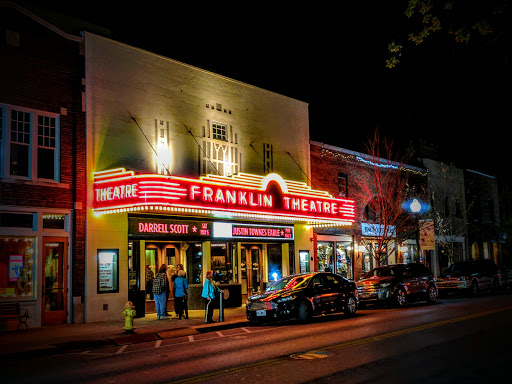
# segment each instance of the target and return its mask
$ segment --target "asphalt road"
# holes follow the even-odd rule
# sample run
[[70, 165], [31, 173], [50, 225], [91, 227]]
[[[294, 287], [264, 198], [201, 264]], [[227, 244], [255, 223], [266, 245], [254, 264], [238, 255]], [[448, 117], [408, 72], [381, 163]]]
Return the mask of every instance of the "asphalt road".
[[239, 384], [268, 382], [279, 383], [477, 383], [509, 382], [509, 369], [512, 362], [510, 348], [512, 344], [512, 294], [499, 294], [468, 298], [441, 299], [434, 306], [423, 303], [412, 304], [403, 309], [371, 308], [360, 310], [355, 318], [347, 318], [342, 315], [332, 315], [315, 318], [309, 325], [287, 322], [245, 327], [124, 346], [12, 361], [2, 375], [17, 382], [60, 383], [64, 382], [83, 383], [235, 383]]

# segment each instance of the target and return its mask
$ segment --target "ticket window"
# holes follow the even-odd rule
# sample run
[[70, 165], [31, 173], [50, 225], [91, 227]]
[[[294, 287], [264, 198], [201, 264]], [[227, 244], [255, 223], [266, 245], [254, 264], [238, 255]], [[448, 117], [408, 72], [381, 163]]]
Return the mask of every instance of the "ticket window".
[[211, 244], [211, 268], [213, 272], [213, 280], [223, 284], [230, 284], [237, 281], [237, 269], [236, 244], [228, 243], [214, 243]]

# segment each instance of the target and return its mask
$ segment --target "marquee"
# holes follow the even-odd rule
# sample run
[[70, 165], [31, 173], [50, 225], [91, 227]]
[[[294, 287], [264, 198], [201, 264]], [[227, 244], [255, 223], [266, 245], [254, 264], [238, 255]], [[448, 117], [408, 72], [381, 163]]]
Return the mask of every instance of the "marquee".
[[93, 208], [98, 214], [140, 211], [163, 211], [181, 214], [192, 214], [252, 217], [272, 220], [293, 221], [305, 221], [309, 223], [328, 223], [332, 225], [350, 225], [355, 221], [354, 200], [334, 198], [327, 192], [312, 189], [305, 183], [285, 180], [277, 174], [262, 176], [242, 173], [232, 176], [206, 175], [198, 179], [154, 174], [136, 174], [123, 168], [94, 172], [94, 195]]

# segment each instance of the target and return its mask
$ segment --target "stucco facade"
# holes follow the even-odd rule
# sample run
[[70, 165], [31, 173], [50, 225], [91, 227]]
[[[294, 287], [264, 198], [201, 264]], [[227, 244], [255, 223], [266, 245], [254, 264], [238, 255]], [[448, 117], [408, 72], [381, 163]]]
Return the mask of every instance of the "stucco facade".
[[[128, 232], [129, 215], [122, 213], [97, 216], [92, 209], [94, 202], [94, 172], [122, 168], [142, 174], [176, 175], [194, 178], [207, 174], [215, 174], [228, 177], [242, 172], [257, 175], [278, 174], [284, 179], [307, 183], [310, 177], [308, 104], [280, 95], [90, 33], [85, 33], [86, 86], [87, 104], [87, 171], [88, 178], [87, 229], [87, 280], [86, 321], [96, 321], [118, 318], [128, 295], [130, 254]], [[105, 248], [118, 250], [119, 283], [117, 292], [100, 293], [98, 286], [98, 251]], [[278, 249], [282, 254], [281, 273], [291, 273], [298, 250], [307, 250], [312, 254], [312, 230], [303, 223], [294, 223], [294, 242], [281, 244]], [[262, 254], [263, 270], [261, 280], [268, 281], [268, 255], [274, 247], [266, 243], [258, 246]], [[166, 249], [171, 247], [178, 260], [187, 262], [186, 253], [189, 247], [170, 239]], [[211, 241], [204, 241], [202, 247], [204, 271], [210, 266]], [[239, 255], [242, 247], [239, 241], [232, 251]], [[157, 216], [162, 219], [179, 217], [174, 215]], [[146, 251], [150, 251], [150, 241], [146, 241]], [[143, 275], [143, 264], [138, 272]]]

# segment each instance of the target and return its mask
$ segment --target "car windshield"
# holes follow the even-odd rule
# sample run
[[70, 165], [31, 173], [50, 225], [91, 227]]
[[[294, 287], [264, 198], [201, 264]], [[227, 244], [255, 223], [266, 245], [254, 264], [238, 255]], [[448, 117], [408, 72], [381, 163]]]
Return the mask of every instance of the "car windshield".
[[364, 279], [368, 278], [377, 277], [386, 277], [395, 276], [398, 272], [394, 269], [396, 268], [388, 267], [378, 267], [371, 270], [363, 276]]
[[472, 270], [473, 269], [471, 265], [467, 263], [458, 263], [456, 262], [447, 268], [446, 273], [452, 272], [470, 273]]
[[280, 279], [271, 283], [266, 289], [266, 291], [275, 291], [285, 289], [291, 289], [301, 287], [307, 285], [312, 275], [307, 275], [305, 276], [288, 276]]

